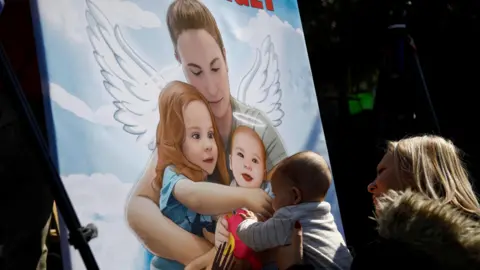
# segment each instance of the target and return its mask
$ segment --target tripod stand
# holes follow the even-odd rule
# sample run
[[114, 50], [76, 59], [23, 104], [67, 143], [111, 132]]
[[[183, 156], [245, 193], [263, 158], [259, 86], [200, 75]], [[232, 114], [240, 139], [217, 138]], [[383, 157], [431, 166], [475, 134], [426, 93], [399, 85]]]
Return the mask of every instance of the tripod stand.
[[4, 114], [8, 117], [16, 119], [22, 125], [22, 130], [29, 139], [30, 144], [29, 146], [34, 152], [45, 169], [46, 174], [45, 178], [50, 179], [49, 184], [55, 201], [69, 232], [69, 243], [79, 251], [87, 269], [90, 270], [97, 270], [99, 269], [92, 252], [87, 242], [97, 236], [97, 229], [93, 224], [89, 224], [85, 227], [82, 227], [64, 187], [62, 181], [48, 152], [48, 148], [37, 124], [31, 109], [24, 95], [19, 82], [2, 46], [0, 44], [0, 72], [1, 80], [5, 85], [6, 93], [1, 93], [0, 108], [0, 113]]
[[379, 90], [375, 98], [374, 111], [376, 115], [377, 121], [381, 123], [378, 132], [380, 138], [396, 139], [400, 139], [406, 135], [405, 133], [435, 133], [440, 135], [440, 125], [431, 99], [429, 90], [427, 86], [414, 41], [407, 30], [408, 13], [411, 3], [406, 1], [392, 8], [390, 12], [390, 23], [387, 29], [387, 35], [389, 38], [389, 46], [391, 54], [386, 57], [387, 61], [379, 82]]

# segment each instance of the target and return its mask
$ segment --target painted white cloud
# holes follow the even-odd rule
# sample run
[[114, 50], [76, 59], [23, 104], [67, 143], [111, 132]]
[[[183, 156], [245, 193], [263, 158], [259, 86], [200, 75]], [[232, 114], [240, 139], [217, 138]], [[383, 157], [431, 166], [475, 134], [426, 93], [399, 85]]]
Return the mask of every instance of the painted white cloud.
[[49, 87], [50, 95], [50, 99], [63, 109], [69, 111], [77, 116], [90, 122], [102, 125], [120, 127], [120, 124], [115, 120], [113, 116], [116, 108], [112, 104], [104, 105], [94, 110], [87, 104], [84, 101], [68, 92], [64, 88], [59, 85], [54, 83], [50, 83]]
[[184, 73], [181, 65], [177, 63], [175, 63], [166, 66], [159, 71], [158, 74], [159, 74], [164, 78], [166, 82], [170, 82], [176, 80], [184, 82], [186, 82], [185, 74]]
[[134, 1], [114, 0], [94, 0], [93, 2], [103, 11], [112, 24], [117, 24], [135, 29], [148, 28], [156, 28], [161, 26], [161, 22], [159, 17], [155, 13], [141, 9]]
[[[87, 0], [42, 0], [39, 4], [39, 12], [42, 23], [46, 22], [55, 29], [62, 32], [69, 39], [74, 42], [86, 42], [87, 40], [85, 28], [87, 24], [85, 19], [86, 3]], [[147, 28], [155, 28], [161, 26], [161, 21], [155, 13], [141, 9], [136, 3], [130, 1], [118, 0], [91, 0], [102, 10], [112, 24], [116, 24], [134, 29]]]
[[286, 21], [282, 21], [275, 15], [270, 15], [263, 10], [259, 10], [256, 17], [251, 18], [245, 27], [238, 28], [233, 30], [236, 37], [241, 41], [249, 43], [252, 47], [256, 48], [260, 47], [262, 41], [267, 35], [271, 35], [274, 44], [289, 44], [290, 42], [298, 40], [304, 43], [303, 31], [298, 28], [294, 28]]
[[[326, 141], [323, 129], [323, 127], [317, 136], [315, 144], [314, 149], [310, 149], [313, 151], [323, 156], [330, 165]], [[316, 116], [319, 117], [319, 115]]]
[[[98, 229], [98, 237], [90, 241], [90, 246], [99, 265], [100, 269], [105, 270], [132, 269], [139, 269], [139, 259], [138, 252], [140, 248], [140, 244], [134, 235], [130, 230], [125, 220], [124, 210], [126, 201], [132, 187], [132, 183], [123, 183], [114, 174], [104, 174], [97, 173], [90, 175], [78, 174], [63, 176], [62, 179], [69, 196], [82, 225], [84, 226], [90, 223], [94, 223]], [[72, 262], [73, 270], [82, 270], [86, 268], [77, 250], [71, 249]]]
[[81, 33], [85, 31], [84, 14], [81, 10], [83, 3], [78, 1], [70, 0], [44, 0], [40, 3], [38, 3], [39, 12], [42, 24], [47, 23], [57, 30], [62, 32], [68, 38], [76, 42], [81, 42], [85, 40], [84, 35]]

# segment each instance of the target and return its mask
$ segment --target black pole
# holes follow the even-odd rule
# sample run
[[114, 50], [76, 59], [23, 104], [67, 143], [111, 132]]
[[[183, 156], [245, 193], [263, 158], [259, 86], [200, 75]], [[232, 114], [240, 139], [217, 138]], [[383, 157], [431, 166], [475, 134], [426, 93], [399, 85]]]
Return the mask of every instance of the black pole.
[[93, 224], [82, 227], [64, 187], [60, 177], [50, 156], [47, 145], [37, 124], [32, 111], [24, 94], [10, 62], [1, 44], [0, 45], [0, 58], [1, 62], [0, 69], [2, 81], [5, 85], [5, 97], [8, 101], [1, 102], [7, 108], [1, 108], [6, 109], [16, 117], [29, 138], [31, 143], [30, 147], [39, 157], [39, 161], [43, 162], [43, 166], [47, 175], [47, 179], [50, 179], [49, 184], [57, 206], [67, 226], [69, 233], [69, 243], [79, 251], [87, 269], [90, 270], [100, 270], [89, 246], [88, 241], [97, 235], [97, 230]]
[[388, 39], [386, 44], [390, 52], [386, 57], [387, 61], [381, 72], [379, 83], [379, 90], [375, 98], [374, 109], [377, 121], [381, 123], [378, 128], [378, 136], [382, 141], [385, 139], [392, 139], [397, 140], [413, 133], [435, 133], [441, 136], [440, 126], [424, 75], [413, 39], [408, 32], [409, 10], [412, 4], [409, 0], [404, 2], [397, 3], [390, 9], [390, 20], [386, 35]]
[[420, 80], [421, 84], [421, 88], [423, 89], [423, 93], [428, 104], [430, 113], [431, 115], [431, 119], [433, 122], [435, 130], [437, 134], [437, 135], [441, 135], [440, 123], [439, 122], [433, 103], [431, 99], [429, 90], [426, 82], [421, 64], [419, 58], [413, 38], [410, 36], [408, 36], [409, 40], [409, 45], [411, 48], [413, 52], [414, 62], [415, 60], [415, 66], [417, 70], [418, 78]]

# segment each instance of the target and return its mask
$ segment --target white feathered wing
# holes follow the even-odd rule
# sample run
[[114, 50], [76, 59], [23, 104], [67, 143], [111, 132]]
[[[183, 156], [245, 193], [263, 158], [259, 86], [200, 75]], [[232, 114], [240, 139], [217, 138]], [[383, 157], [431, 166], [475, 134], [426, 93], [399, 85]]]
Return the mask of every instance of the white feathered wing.
[[265, 112], [275, 127], [279, 126], [282, 122], [284, 115], [281, 102], [282, 94], [282, 90], [280, 84], [280, 73], [278, 63], [278, 56], [275, 51], [274, 45], [269, 34], [263, 41], [260, 49], [256, 49], [256, 56], [255, 61], [251, 68], [240, 82], [237, 94], [237, 99], [248, 105]]
[[100, 71], [104, 79], [103, 83], [106, 90], [114, 99], [113, 103], [117, 109], [113, 116], [122, 125], [124, 130], [129, 133], [137, 136], [137, 141], [148, 145], [150, 150], [155, 149], [155, 138], [156, 128], [159, 120], [158, 103], [158, 97], [161, 90], [167, 82], [159, 73], [139, 56], [128, 44], [124, 38], [118, 25], [113, 26], [99, 8], [90, 0], [86, 0], [87, 10], [86, 9], [87, 31], [88, 36], [93, 48], [93, 54], [100, 68]]

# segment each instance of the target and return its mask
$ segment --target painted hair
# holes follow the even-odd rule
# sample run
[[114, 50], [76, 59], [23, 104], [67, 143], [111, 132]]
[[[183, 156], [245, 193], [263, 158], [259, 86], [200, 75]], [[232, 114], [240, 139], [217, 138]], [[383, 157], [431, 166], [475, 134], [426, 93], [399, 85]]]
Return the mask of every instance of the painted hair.
[[266, 172], [266, 164], [267, 160], [265, 147], [263, 141], [259, 135], [253, 129], [246, 126], [238, 126], [234, 131], [232, 134], [230, 146], [230, 153], [233, 153], [233, 146], [235, 139], [236, 135], [240, 133], [246, 133], [255, 138], [261, 148], [262, 149], [260, 158], [262, 159], [264, 166], [264, 181], [267, 177]]
[[159, 104], [160, 120], [157, 129], [156, 143], [158, 154], [158, 161], [156, 169], [156, 173], [155, 184], [157, 188], [162, 188], [163, 173], [166, 167], [173, 164], [177, 173], [184, 175], [193, 181], [198, 182], [204, 180], [204, 172], [200, 167], [190, 162], [184, 155], [182, 151], [182, 146], [185, 139], [185, 126], [183, 116], [183, 110], [191, 101], [200, 101], [204, 103], [208, 109], [211, 118], [214, 131], [214, 137], [218, 150], [218, 156], [216, 170], [220, 178], [220, 183], [227, 185], [229, 184], [229, 177], [226, 166], [225, 150], [215, 122], [213, 114], [206, 100], [195, 87], [186, 83], [178, 81], [173, 81], [165, 86], [159, 97]]
[[417, 136], [396, 141], [389, 142], [387, 152], [392, 154], [394, 162], [397, 184], [401, 190], [411, 189], [433, 199], [456, 206], [471, 214], [475, 214], [480, 215], [480, 205], [470, 182], [467, 170], [465, 168], [460, 156], [460, 150], [450, 141], [438, 136], [428, 135]]
[[175, 53], [177, 54], [177, 44], [180, 34], [187, 30], [198, 30], [202, 29], [209, 33], [214, 38], [222, 52], [225, 61], [224, 45], [222, 37], [215, 19], [209, 9], [199, 0], [174, 0], [170, 5], [167, 11], [167, 25], [172, 42], [174, 46]]

